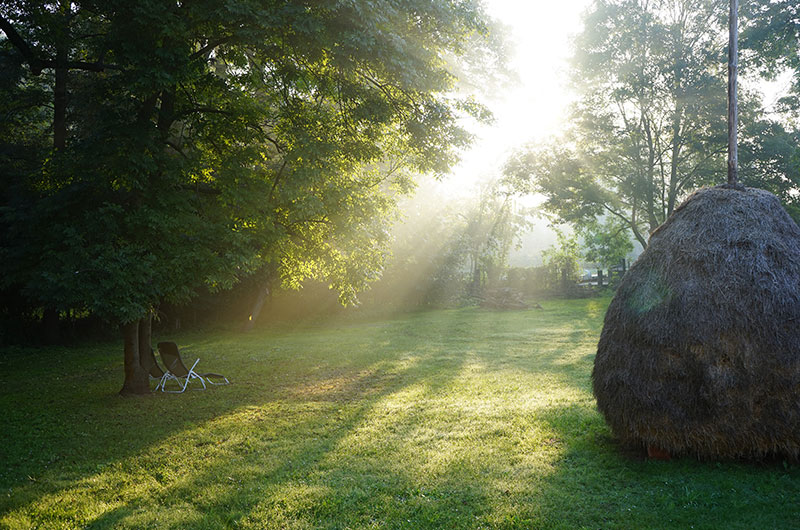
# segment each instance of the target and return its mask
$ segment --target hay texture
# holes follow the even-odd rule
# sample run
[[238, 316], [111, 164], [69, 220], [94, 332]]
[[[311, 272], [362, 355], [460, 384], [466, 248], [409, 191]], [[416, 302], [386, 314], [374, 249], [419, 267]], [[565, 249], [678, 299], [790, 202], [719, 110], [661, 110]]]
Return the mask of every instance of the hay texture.
[[755, 189], [738, 190], [718, 187], [699, 190], [688, 198], [651, 237], [648, 246], [623, 279], [605, 317], [592, 376], [597, 405], [615, 434], [625, 442], [660, 448], [674, 454], [688, 454], [710, 459], [783, 455], [797, 458], [800, 453], [800, 231], [773, 194]]

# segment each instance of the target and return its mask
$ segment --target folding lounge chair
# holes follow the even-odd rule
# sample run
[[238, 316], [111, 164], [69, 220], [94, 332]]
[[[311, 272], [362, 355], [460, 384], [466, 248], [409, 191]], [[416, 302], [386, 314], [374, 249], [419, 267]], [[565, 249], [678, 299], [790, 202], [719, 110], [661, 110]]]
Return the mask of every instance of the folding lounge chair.
[[164, 375], [164, 371], [160, 367], [156, 361], [153, 349], [149, 347], [149, 351], [141, 354], [141, 359], [140, 359], [142, 367], [147, 371], [151, 379], [160, 380]]
[[[194, 370], [200, 359], [196, 360], [190, 369], [187, 369], [180, 356], [177, 345], [173, 342], [159, 342], [158, 347], [159, 353], [167, 369], [160, 381], [155, 390], [161, 389], [162, 392], [177, 393], [183, 393], [192, 379], [198, 379], [205, 390], [206, 386], [206, 381], [210, 384], [218, 385], [229, 384], [229, 380], [221, 374], [211, 373], [198, 374]], [[181, 388], [180, 390], [165, 390], [165, 383], [170, 380], [174, 380]], [[210, 378], [222, 379], [217, 383]]]

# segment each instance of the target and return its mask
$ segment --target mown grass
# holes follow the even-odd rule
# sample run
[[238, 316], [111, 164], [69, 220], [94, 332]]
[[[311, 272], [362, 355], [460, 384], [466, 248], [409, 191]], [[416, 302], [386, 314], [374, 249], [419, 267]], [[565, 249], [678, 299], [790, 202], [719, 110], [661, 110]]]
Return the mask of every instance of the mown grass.
[[607, 299], [545, 302], [543, 310], [495, 312], [475, 308], [421, 313], [382, 320], [341, 320], [317, 326], [275, 327], [247, 335], [225, 334], [185, 335], [177, 338], [186, 359], [202, 358], [198, 368], [227, 374], [235, 384], [182, 394], [124, 398], [115, 395], [121, 385], [120, 346], [4, 351], [0, 357], [2, 436], [0, 440], [0, 527], [13, 528], [789, 528], [799, 525], [800, 468], [786, 463], [701, 463], [689, 458], [664, 462], [649, 461], [617, 446], [594, 406], [590, 385], [592, 361]]

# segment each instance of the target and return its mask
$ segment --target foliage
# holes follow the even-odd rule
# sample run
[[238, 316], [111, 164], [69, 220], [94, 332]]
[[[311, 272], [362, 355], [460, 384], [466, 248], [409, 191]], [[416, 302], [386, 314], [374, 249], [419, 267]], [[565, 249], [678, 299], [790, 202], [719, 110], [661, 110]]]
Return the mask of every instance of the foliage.
[[722, 12], [720, 3], [711, 0], [647, 2], [621, 0], [597, 3], [586, 15], [584, 30], [577, 38], [573, 64], [573, 81], [580, 98], [572, 112], [573, 127], [562, 146], [522, 153], [510, 161], [506, 171], [518, 179], [532, 178], [531, 189], [546, 195], [545, 208], [570, 221], [583, 221], [607, 214], [624, 220], [638, 240], [646, 247], [645, 234], [657, 226], [671, 213], [680, 197], [696, 185], [713, 181], [720, 173], [725, 129], [725, 86], [718, 72], [721, 46], [718, 20]]
[[784, 70], [793, 71], [793, 94], [784, 98], [782, 103], [789, 109], [800, 110], [800, 58], [796, 52], [800, 43], [800, 7], [793, 0], [762, 0], [755, 2], [746, 2], [742, 7], [743, 28], [740, 41], [742, 50], [748, 53], [747, 60], [755, 64], [767, 77], [773, 77]]
[[440, 198], [443, 191], [434, 182], [425, 182], [416, 196], [403, 204], [404, 217], [393, 228], [395, 239], [384, 275], [367, 298], [372, 307], [389, 305], [400, 306], [444, 306], [475, 302], [475, 296], [488, 283], [497, 282], [505, 270], [510, 251], [528, 223], [528, 212], [515, 204], [513, 196], [500, 187], [498, 181], [481, 186], [474, 195], [443, 203]]
[[[177, 338], [186, 360], [201, 358], [198, 369], [225, 373], [235, 384], [204, 391], [191, 391], [175, 399], [161, 393], [146, 400], [119, 400], [109, 376], [118, 370], [107, 345], [3, 352], [4, 389], [0, 398], [5, 428], [0, 458], [5, 464], [0, 472], [0, 527], [9, 528], [141, 527], [350, 528], [583, 528], [792, 528], [800, 515], [800, 466], [781, 462], [698, 462], [694, 457], [658, 463], [620, 449], [596, 409], [589, 382], [594, 353], [607, 299], [542, 301], [544, 310], [497, 312], [475, 309], [432, 311], [391, 319], [341, 320], [322, 326], [286, 325], [243, 336], [204, 333]], [[47, 392], [30, 391], [48, 380]]]
[[590, 262], [600, 264], [604, 269], [619, 265], [633, 250], [633, 244], [630, 239], [627, 227], [620, 219], [610, 218], [602, 222], [592, 220], [585, 224], [578, 227], [578, 232], [581, 236], [585, 259]]
[[556, 229], [557, 240], [557, 244], [544, 251], [542, 255], [545, 265], [555, 272], [561, 279], [561, 286], [562, 290], [567, 291], [570, 285], [574, 284], [578, 279], [580, 275], [580, 261], [581, 255], [578, 241], [577, 234], [573, 233], [568, 233], [563, 230]]
[[[473, 100], [452, 95], [457, 82], [447, 65], [477, 58], [501, 60], [489, 44], [487, 19], [478, 3], [411, 0], [403, 2], [236, 2], [70, 2], [43, 5], [35, 2], [0, 2], [0, 17], [6, 37], [0, 41], [0, 59], [17, 65], [4, 74], [0, 88], [21, 104], [0, 110], [10, 115], [0, 127], [4, 177], [2, 187], [2, 288], [21, 293], [34, 303], [64, 310], [78, 306], [116, 322], [134, 321], [162, 301], [181, 302], [190, 299], [199, 288], [224, 289], [267, 262], [277, 267], [286, 287], [298, 287], [305, 278], [324, 279], [348, 303], [381, 273], [396, 196], [412, 189], [411, 172], [445, 173], [470, 137], [456, 122], [466, 113], [482, 118], [486, 111]], [[46, 99], [58, 98], [59, 73], [68, 96], [62, 126]]]
[[530, 298], [534, 297], [538, 299], [547, 298], [555, 294], [561, 295], [562, 291], [561, 279], [558, 275], [558, 271], [552, 267], [545, 265], [535, 267], [509, 267], [506, 271], [506, 276], [504, 285], [517, 291]]
[[747, 2], [742, 7], [743, 28], [741, 38], [741, 45], [746, 61], [766, 78], [771, 79], [784, 71], [792, 72], [792, 91], [780, 99], [776, 109], [780, 123], [754, 123], [755, 132], [747, 135], [752, 139], [744, 142], [740, 149], [743, 182], [749, 185], [757, 185], [777, 195], [795, 221], [800, 223], [800, 209], [797, 190], [800, 186], [800, 132], [797, 128], [797, 117], [800, 110], [800, 58], [796, 52], [800, 43], [800, 13], [796, 2], [782, 0]]
[[776, 195], [784, 207], [796, 222], [800, 222], [800, 158], [800, 130], [789, 128], [777, 122], [762, 120], [746, 124], [743, 128], [744, 134], [739, 146], [740, 174], [740, 182], [745, 185], [764, 189]]
[[455, 201], [441, 202], [441, 190], [435, 182], [423, 179], [416, 194], [401, 203], [402, 216], [392, 228], [391, 254], [381, 277], [364, 296], [364, 303], [370, 310], [410, 308], [452, 305], [465, 293], [468, 276], [466, 249], [459, 243], [466, 228], [465, 205]]
[[496, 282], [505, 266], [511, 249], [528, 223], [527, 212], [517, 207], [512, 193], [503, 187], [503, 182], [496, 180], [483, 187], [476, 201], [465, 209], [463, 215], [465, 222], [464, 228], [455, 244], [467, 258], [470, 274], [470, 294], [478, 294], [481, 288], [488, 283]]

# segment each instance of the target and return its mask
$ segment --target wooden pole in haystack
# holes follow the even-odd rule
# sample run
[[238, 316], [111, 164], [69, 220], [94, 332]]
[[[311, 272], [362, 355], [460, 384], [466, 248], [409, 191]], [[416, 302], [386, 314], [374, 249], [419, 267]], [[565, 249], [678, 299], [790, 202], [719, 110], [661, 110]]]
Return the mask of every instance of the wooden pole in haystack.
[[737, 87], [738, 53], [738, 0], [730, 0], [729, 33], [728, 78], [728, 186], [734, 188], [738, 187], [738, 147], [737, 143], [738, 131], [738, 110]]

